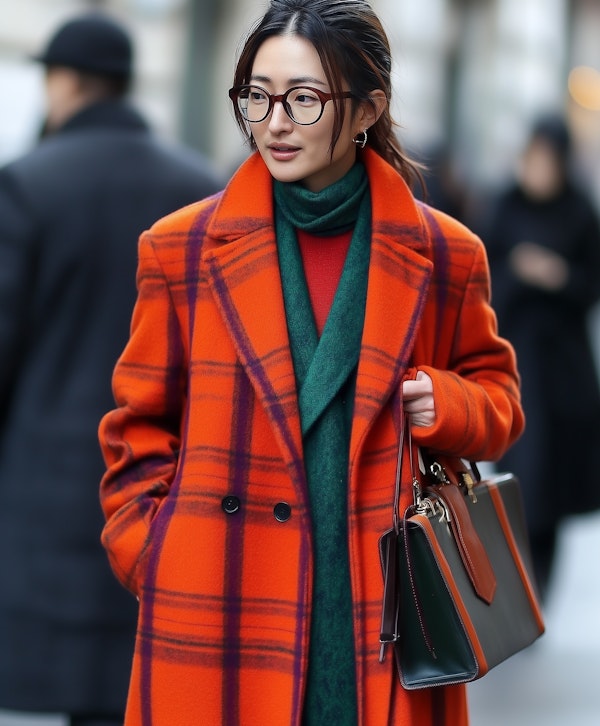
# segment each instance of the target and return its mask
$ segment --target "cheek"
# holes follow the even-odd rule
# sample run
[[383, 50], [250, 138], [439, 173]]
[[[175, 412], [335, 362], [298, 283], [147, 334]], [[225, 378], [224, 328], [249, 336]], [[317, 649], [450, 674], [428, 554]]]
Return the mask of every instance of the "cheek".
[[357, 148], [353, 141], [353, 137], [347, 129], [344, 129], [336, 143], [333, 154], [333, 159], [335, 160], [350, 156], [355, 154]]
[[261, 123], [247, 124], [248, 131], [251, 138], [258, 142], [262, 139], [265, 133], [265, 122]]
[[329, 151], [331, 143], [331, 133], [326, 133], [324, 134], [319, 134], [308, 138], [307, 140], [311, 147], [320, 154], [325, 154], [329, 155]]
[[[331, 156], [331, 147], [333, 132], [333, 122], [324, 123], [322, 127], [306, 127], [305, 139], [307, 144], [328, 163]], [[333, 152], [333, 160], [341, 156], [345, 155], [346, 144], [343, 133], [336, 142]]]
[[[353, 123], [350, 113], [347, 113], [344, 119], [344, 122], [335, 146], [333, 155], [334, 159], [344, 157], [351, 153], [355, 152], [356, 146], [353, 142], [354, 133], [353, 132]], [[327, 140], [328, 145], [330, 144], [333, 132], [333, 122], [329, 126]]]

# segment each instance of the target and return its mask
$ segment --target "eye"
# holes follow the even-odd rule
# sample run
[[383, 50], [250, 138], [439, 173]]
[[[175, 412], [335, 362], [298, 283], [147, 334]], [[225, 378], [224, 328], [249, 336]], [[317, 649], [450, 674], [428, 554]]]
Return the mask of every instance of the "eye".
[[289, 100], [293, 103], [305, 107], [309, 107], [316, 104], [320, 104], [320, 100], [317, 94], [312, 90], [304, 88], [300, 88], [295, 90], [290, 96]]
[[262, 89], [258, 87], [252, 87], [248, 89], [248, 99], [251, 103], [255, 104], [268, 103], [268, 94]]

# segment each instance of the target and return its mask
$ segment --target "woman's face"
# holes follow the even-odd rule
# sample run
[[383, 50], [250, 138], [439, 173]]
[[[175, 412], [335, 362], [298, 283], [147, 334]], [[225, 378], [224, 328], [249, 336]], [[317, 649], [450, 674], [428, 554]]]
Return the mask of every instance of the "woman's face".
[[[251, 124], [251, 131], [258, 150], [274, 178], [282, 182], [303, 182], [308, 189], [317, 192], [341, 178], [353, 166], [356, 156], [356, 146], [351, 139], [362, 129], [360, 112], [351, 119], [350, 108], [351, 99], [346, 99], [347, 112], [341, 134], [331, 155], [330, 146], [334, 121], [334, 108], [332, 100], [326, 103], [321, 118], [313, 125], [298, 125], [288, 116], [281, 103], [275, 103], [271, 112], [264, 121]], [[254, 60], [250, 83], [260, 86], [271, 94], [282, 94], [293, 86], [310, 86], [327, 93], [331, 92], [316, 49], [308, 40], [296, 35], [284, 35], [270, 37], [260, 47]]]
[[542, 139], [535, 139], [529, 143], [521, 160], [520, 170], [520, 179], [521, 185], [527, 195], [539, 201], [549, 200], [558, 195], [563, 187], [565, 182], [563, 166], [559, 154], [551, 144]]

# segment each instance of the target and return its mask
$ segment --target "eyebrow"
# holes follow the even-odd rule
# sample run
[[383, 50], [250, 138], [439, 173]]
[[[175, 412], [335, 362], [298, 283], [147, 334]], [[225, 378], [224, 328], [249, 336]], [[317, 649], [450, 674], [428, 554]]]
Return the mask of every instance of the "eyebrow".
[[[327, 83], [314, 77], [308, 76], [304, 76], [302, 77], [297, 77], [288, 79], [288, 83], [292, 86], [306, 84], [304, 83], [317, 84], [323, 86], [327, 86]], [[267, 83], [272, 83], [272, 79], [266, 76], [251, 74], [251, 80], [256, 82]]]

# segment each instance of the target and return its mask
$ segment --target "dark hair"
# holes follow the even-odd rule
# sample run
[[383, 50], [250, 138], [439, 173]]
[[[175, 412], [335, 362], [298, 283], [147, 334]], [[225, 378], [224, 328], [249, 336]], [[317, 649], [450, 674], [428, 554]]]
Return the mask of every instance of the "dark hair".
[[570, 153], [572, 142], [569, 128], [563, 116], [556, 114], [546, 114], [539, 117], [533, 124], [530, 136], [530, 141], [540, 140], [543, 141], [553, 148], [557, 156], [562, 162], [566, 162]]
[[131, 81], [131, 76], [127, 74], [110, 74], [90, 73], [82, 71], [75, 71], [78, 73], [82, 86], [92, 95], [100, 100], [105, 99], [118, 99], [126, 96], [130, 89]]
[[[250, 31], [239, 57], [234, 76], [234, 87], [249, 83], [255, 57], [262, 43], [270, 37], [288, 33], [300, 36], [309, 41], [318, 53], [332, 93], [341, 93], [345, 81], [353, 95], [353, 112], [360, 102], [370, 101], [369, 94], [374, 90], [384, 90], [388, 103], [377, 122], [369, 129], [368, 144], [397, 170], [410, 183], [421, 178], [417, 165], [405, 155], [394, 133], [394, 123], [389, 110], [392, 89], [391, 76], [392, 61], [389, 42], [380, 20], [366, 0], [271, 0], [268, 10]], [[340, 135], [345, 115], [345, 104], [341, 98], [334, 98], [335, 120], [330, 148], [332, 152]], [[236, 121], [252, 147], [256, 148], [247, 125], [238, 108], [234, 106]]]

